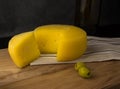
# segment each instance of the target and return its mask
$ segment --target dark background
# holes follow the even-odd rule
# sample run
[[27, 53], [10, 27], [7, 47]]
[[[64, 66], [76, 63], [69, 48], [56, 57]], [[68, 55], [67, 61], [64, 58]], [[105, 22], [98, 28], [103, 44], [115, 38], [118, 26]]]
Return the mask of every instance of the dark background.
[[0, 48], [4, 48], [7, 47], [7, 44], [10, 38], [15, 35], [19, 33], [33, 30], [38, 26], [48, 24], [74, 24], [75, 13], [75, 9], [76, 5], [74, 4], [76, 4], [74, 0], [0, 0]]
[[[119, 37], [120, 35], [120, 10], [120, 0], [86, 0], [85, 7], [86, 7], [84, 12], [80, 12], [80, 7], [82, 3], [80, 2], [83, 0], [0, 0], [0, 48], [6, 48], [11, 37], [17, 34], [24, 32], [33, 30], [38, 26], [48, 24], [68, 24], [75, 25], [81, 27], [86, 31], [88, 35], [91, 35], [105, 37]], [[81, 21], [79, 20], [83, 20], [84, 17], [84, 21]]]

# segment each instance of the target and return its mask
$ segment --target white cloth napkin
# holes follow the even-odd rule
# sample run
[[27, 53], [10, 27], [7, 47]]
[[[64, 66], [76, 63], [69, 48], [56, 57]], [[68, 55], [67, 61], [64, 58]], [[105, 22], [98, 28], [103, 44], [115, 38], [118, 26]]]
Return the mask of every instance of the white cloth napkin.
[[61, 62], [57, 62], [56, 59], [56, 55], [54, 54], [42, 54], [41, 57], [31, 63], [30, 65], [34, 65], [47, 64], [53, 64], [68, 63], [75, 63], [80, 61], [83, 62], [94, 62], [101, 61], [116, 60], [120, 60], [120, 38], [108, 38], [98, 37], [92, 36], [88, 36], [88, 46], [86, 52], [79, 58], [73, 61]]

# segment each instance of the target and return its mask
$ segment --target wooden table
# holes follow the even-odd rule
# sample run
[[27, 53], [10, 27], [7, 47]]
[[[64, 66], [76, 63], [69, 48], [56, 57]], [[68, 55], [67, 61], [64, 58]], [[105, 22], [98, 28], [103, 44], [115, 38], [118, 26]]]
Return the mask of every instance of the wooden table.
[[81, 78], [78, 74], [74, 69], [74, 64], [68, 64], [50, 65], [46, 65], [32, 66], [28, 66], [22, 69], [17, 68], [15, 64], [12, 61], [7, 50], [8, 49], [0, 49], [0, 89], [120, 89], [120, 61], [116, 61], [102, 62], [86, 63], [86, 64], [91, 70], [93, 76], [89, 79], [85, 79]]

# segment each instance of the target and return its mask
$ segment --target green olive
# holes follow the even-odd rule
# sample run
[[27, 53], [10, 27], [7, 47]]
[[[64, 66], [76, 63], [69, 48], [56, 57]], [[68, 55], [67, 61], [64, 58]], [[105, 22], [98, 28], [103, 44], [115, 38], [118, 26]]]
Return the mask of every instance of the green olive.
[[78, 72], [79, 68], [80, 68], [84, 66], [87, 66], [82, 62], [77, 62], [75, 65], [75, 70], [77, 70]]
[[86, 67], [82, 66], [84, 67], [79, 68], [78, 72], [81, 77], [85, 78], [89, 78], [91, 75], [91, 74], [90, 70]]

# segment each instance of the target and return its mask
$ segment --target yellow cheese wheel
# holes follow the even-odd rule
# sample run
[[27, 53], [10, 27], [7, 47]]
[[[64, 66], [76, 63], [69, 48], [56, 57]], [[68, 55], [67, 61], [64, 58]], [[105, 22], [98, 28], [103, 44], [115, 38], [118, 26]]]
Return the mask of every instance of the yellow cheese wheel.
[[40, 52], [38, 48], [38, 46], [35, 40], [34, 35], [32, 30], [31, 32], [27, 32], [16, 35], [9, 41], [8, 50], [11, 57], [14, 62], [17, 66], [21, 68], [27, 65], [34, 60], [40, 56]]
[[34, 32], [35, 38], [38, 44], [39, 49], [41, 53], [48, 53], [46, 54], [52, 53], [56, 53], [57, 55], [57, 61], [67, 61], [74, 60], [80, 57], [85, 51], [87, 47], [87, 36], [86, 32], [82, 29], [81, 28], [70, 25], [44, 25], [46, 26], [41, 26], [35, 29]]
[[39, 56], [40, 58], [40, 53], [45, 54], [53, 54], [51, 53], [57, 54], [57, 61], [67, 61], [74, 60], [78, 58], [86, 51], [87, 45], [87, 36], [86, 32], [82, 29], [78, 27], [70, 25], [44, 25], [46, 26], [41, 26], [36, 28], [35, 30], [30, 32], [26, 32], [16, 35], [9, 41], [8, 50], [11, 57], [14, 62], [17, 66], [21, 68], [27, 65], [38, 58]]

